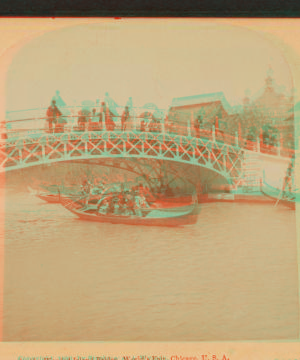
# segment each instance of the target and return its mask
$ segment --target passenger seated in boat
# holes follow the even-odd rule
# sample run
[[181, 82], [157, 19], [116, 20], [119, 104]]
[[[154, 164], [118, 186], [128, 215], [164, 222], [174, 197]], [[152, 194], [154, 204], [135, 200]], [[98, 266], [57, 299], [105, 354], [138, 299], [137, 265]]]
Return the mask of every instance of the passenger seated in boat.
[[135, 201], [134, 205], [135, 215], [139, 216], [143, 216], [142, 209], [147, 208], [149, 208], [149, 204], [147, 202], [143, 193], [141, 192], [136, 192], [134, 201]]
[[106, 201], [108, 201], [108, 205], [107, 214], [113, 214], [114, 212], [114, 206], [113, 197], [110, 198]]
[[126, 215], [133, 215], [135, 213], [134, 210], [134, 197], [132, 193], [132, 191], [126, 191], [124, 195], [124, 210], [123, 214]]
[[98, 209], [98, 213], [101, 214], [106, 215], [108, 211], [109, 206], [109, 202], [105, 199], [101, 204]]
[[143, 189], [140, 188], [138, 195], [138, 199], [142, 208], [148, 208], [150, 207], [146, 199]]
[[127, 216], [134, 215], [135, 213], [134, 206], [135, 208], [135, 200], [133, 192], [128, 190], [121, 194], [119, 202], [120, 208], [122, 215]]
[[122, 212], [121, 211], [119, 200], [119, 198], [117, 197], [115, 197], [112, 202], [113, 204], [113, 214], [116, 215], [121, 215]]
[[133, 215], [133, 210], [130, 209], [128, 205], [128, 203], [125, 199], [125, 202], [122, 207], [122, 215], [124, 216], [128, 216]]
[[125, 205], [125, 200], [123, 192], [120, 192], [117, 197], [118, 201], [117, 200], [118, 208], [118, 212], [121, 216], [123, 214]]
[[92, 194], [94, 195], [98, 195], [102, 193], [105, 188], [102, 182], [100, 181], [92, 190]]

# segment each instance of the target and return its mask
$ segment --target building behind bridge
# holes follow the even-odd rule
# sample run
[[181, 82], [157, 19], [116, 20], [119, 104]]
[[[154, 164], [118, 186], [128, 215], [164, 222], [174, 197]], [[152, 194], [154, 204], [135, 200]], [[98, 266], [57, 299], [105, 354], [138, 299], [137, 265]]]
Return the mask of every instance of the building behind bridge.
[[288, 93], [283, 87], [278, 85], [273, 77], [273, 72], [271, 68], [267, 71], [267, 76], [265, 80], [265, 85], [255, 94], [250, 99], [250, 95], [245, 97], [243, 103], [243, 116], [246, 117], [250, 112], [252, 115], [252, 126], [255, 126], [260, 129], [276, 129], [277, 133], [277, 142], [282, 141], [284, 147], [289, 147], [293, 146], [294, 130], [294, 98], [292, 93]]
[[282, 141], [284, 147], [292, 147], [294, 143], [294, 103], [293, 95], [286, 92], [283, 87], [278, 86], [272, 76], [273, 72], [269, 69], [265, 80], [265, 84], [257, 93], [250, 97], [249, 93], [244, 97], [242, 105], [235, 107], [230, 106], [223, 92], [219, 92], [178, 98], [173, 98], [168, 114], [168, 123], [172, 126], [179, 128], [179, 133], [186, 135], [188, 126], [194, 131], [195, 120], [199, 115], [201, 119], [201, 126], [203, 129], [212, 130], [214, 124], [219, 130], [233, 135], [238, 131], [243, 138], [253, 139], [258, 137], [264, 131], [272, 131], [267, 129], [274, 129], [276, 136], [276, 143]]
[[168, 122], [170, 126], [174, 125], [179, 129], [179, 133], [186, 135], [189, 125], [193, 130], [197, 117], [201, 117], [202, 127], [205, 129], [211, 130], [213, 125], [217, 125], [220, 129], [227, 129], [228, 125], [228, 118], [234, 116], [234, 111], [227, 101], [223, 92], [216, 92], [218, 93], [205, 94], [185, 97], [175, 98], [172, 101], [168, 116]]

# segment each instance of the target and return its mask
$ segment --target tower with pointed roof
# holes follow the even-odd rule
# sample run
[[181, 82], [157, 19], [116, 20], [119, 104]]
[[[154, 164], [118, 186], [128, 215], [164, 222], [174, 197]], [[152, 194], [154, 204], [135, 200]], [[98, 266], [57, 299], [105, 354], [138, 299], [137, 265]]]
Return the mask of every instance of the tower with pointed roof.
[[290, 137], [293, 127], [291, 121], [291, 115], [290, 110], [293, 106], [293, 98], [292, 94], [288, 94], [283, 86], [278, 86], [274, 78], [274, 73], [273, 68], [269, 67], [266, 74], [265, 83], [264, 87], [252, 97], [249, 107], [259, 119], [259, 126], [262, 127], [268, 124], [279, 130], [280, 137], [286, 138]]

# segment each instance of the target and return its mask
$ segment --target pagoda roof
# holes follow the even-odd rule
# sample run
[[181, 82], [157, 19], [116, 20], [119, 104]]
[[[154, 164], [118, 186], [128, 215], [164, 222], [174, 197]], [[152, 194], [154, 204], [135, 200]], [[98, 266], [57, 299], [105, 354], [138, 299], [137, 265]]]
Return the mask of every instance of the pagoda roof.
[[224, 93], [222, 92], [216, 92], [218, 93], [213, 93], [197, 95], [190, 96], [184, 97], [173, 98], [171, 105], [171, 107], [181, 107], [193, 105], [197, 105], [216, 102], [220, 102], [227, 113], [232, 113], [232, 108], [226, 99]]

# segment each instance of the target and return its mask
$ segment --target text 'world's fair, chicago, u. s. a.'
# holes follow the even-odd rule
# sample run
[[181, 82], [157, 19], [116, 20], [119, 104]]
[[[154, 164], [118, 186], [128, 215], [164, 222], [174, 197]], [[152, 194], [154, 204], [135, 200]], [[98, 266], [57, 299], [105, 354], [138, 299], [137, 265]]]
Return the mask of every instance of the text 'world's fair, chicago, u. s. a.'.
[[124, 356], [120, 359], [118, 357], [96, 356], [37, 356], [33, 357], [23, 356], [19, 356], [18, 359], [19, 360], [230, 360], [229, 357], [224, 354], [219, 355], [215, 354], [208, 353], [206, 354], [202, 354], [195, 356], [172, 355], [171, 357], [168, 357], [160, 355], [150, 355], [128, 356]]

